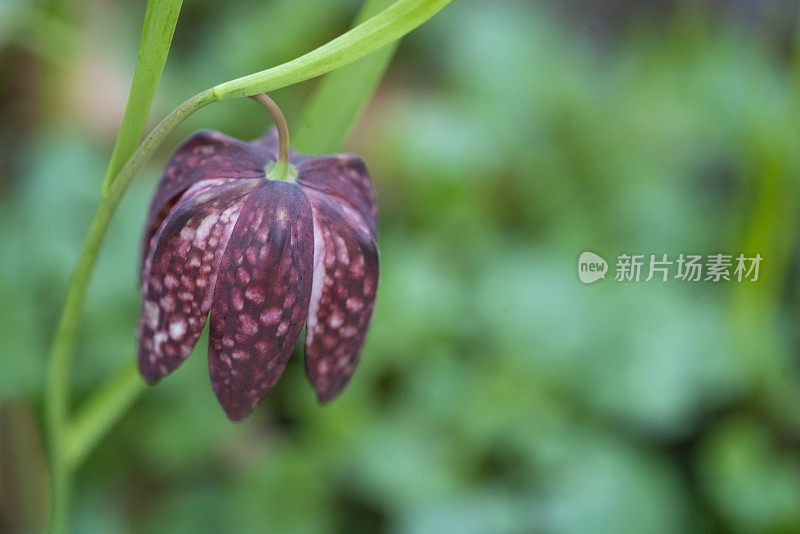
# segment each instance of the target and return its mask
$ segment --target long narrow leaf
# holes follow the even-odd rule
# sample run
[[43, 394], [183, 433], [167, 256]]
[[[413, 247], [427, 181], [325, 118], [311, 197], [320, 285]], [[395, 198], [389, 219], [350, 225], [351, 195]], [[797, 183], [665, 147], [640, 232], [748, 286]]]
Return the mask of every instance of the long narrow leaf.
[[[327, 74], [317, 87], [304, 109], [303, 118], [292, 137], [292, 143], [297, 150], [306, 153], [325, 153], [339, 150], [371, 99], [399, 44], [397, 40], [373, 52], [352, 64]], [[356, 19], [356, 25], [364, 22], [392, 4], [392, 0], [367, 0]]]
[[138, 56], [128, 101], [121, 125], [104, 181], [104, 189], [108, 187], [139, 144], [152, 103], [153, 98], [165, 64], [183, 0], [148, 0]]

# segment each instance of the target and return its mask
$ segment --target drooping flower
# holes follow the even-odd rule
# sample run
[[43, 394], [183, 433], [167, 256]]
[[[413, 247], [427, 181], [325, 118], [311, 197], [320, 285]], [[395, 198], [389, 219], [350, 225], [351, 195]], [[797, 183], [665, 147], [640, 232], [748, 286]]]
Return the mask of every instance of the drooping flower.
[[274, 127], [266, 136], [249, 144], [210, 130], [195, 134], [173, 154], [153, 197], [143, 239], [142, 287], [143, 297], [138, 328], [140, 372], [152, 385], [179, 366], [195, 346], [210, 312], [209, 364], [212, 386], [229, 419], [238, 421], [248, 416], [279, 379], [306, 323], [305, 370], [321, 402], [327, 402], [343, 390], [358, 362], [373, 308], [378, 274], [378, 256], [376, 244], [376, 199], [365, 164], [354, 155], [311, 157], [290, 153], [289, 180], [270, 180], [269, 167], [277, 165], [278, 135]]

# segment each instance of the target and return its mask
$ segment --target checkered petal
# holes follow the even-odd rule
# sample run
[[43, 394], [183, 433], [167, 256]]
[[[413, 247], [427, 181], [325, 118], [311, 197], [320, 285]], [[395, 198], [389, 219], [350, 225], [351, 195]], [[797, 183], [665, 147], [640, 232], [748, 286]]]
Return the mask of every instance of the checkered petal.
[[247, 196], [259, 182], [255, 180], [207, 180], [195, 184], [184, 194], [159, 233], [154, 237], [151, 252], [145, 263], [146, 267], [143, 279], [143, 298], [138, 327], [138, 360], [141, 373], [149, 383], [153, 384], [179, 366], [192, 350], [204, 326], [209, 310], [220, 258]]
[[213, 388], [228, 417], [235, 421], [247, 417], [275, 384], [281, 375], [292, 352], [307, 317], [312, 281], [313, 244], [313, 222], [308, 200], [297, 185], [278, 181], [268, 181], [261, 184], [251, 193], [234, 228], [221, 262], [217, 283], [212, 300], [209, 354], [209, 366]]
[[326, 156], [304, 160], [297, 165], [298, 173], [298, 183], [307, 188], [313, 189], [325, 194], [338, 203], [351, 225], [360, 232], [371, 234], [373, 240], [377, 235], [377, 201], [368, 170], [364, 162], [357, 156], [346, 154]]
[[378, 252], [373, 238], [355, 230], [338, 204], [327, 196], [313, 190], [305, 190], [312, 209], [314, 225], [314, 273], [305, 345], [306, 372], [321, 402], [327, 402], [337, 395], [349, 381], [358, 363], [374, 306], [378, 276]]
[[144, 261], [148, 255], [152, 238], [165, 223], [170, 213], [181, 196], [188, 188], [200, 181], [211, 179], [250, 179], [264, 177], [263, 168], [270, 159], [269, 154], [247, 143], [214, 131], [202, 131], [193, 135], [179, 147], [170, 159], [162, 175], [151, 202], [142, 242], [142, 271], [144, 271]]

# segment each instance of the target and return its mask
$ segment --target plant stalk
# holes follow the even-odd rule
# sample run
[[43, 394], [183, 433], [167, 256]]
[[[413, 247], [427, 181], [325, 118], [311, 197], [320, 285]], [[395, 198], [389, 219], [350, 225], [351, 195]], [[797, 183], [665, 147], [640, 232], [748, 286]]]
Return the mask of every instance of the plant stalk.
[[120, 172], [107, 193], [102, 195], [90, 224], [84, 246], [70, 281], [65, 302], [51, 349], [47, 377], [45, 397], [46, 424], [50, 440], [49, 444], [51, 464], [51, 499], [50, 532], [56, 534], [64, 533], [69, 494], [69, 478], [71, 470], [66, 458], [70, 394], [70, 369], [88, 284], [111, 219], [123, 195], [136, 173], [170, 132], [190, 114], [213, 101], [211, 93], [207, 91], [195, 96], [183, 103], [165, 118], [148, 136]]
[[277, 160], [275, 164], [268, 174], [268, 179], [279, 180], [286, 180], [289, 169], [289, 134], [287, 122], [277, 103], [264, 93], [251, 96], [251, 98], [257, 102], [271, 114], [275, 123], [279, 138], [279, 150]]

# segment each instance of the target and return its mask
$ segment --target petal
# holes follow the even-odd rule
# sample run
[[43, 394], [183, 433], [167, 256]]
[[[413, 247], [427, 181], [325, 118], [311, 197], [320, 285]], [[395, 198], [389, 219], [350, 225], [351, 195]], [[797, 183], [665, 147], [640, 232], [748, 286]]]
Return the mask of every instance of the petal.
[[138, 327], [139, 350], [138, 355], [140, 372], [151, 385], [179, 366], [191, 351], [201, 333], [208, 313], [220, 258], [249, 192], [258, 184], [258, 180], [236, 180], [206, 188], [207, 181], [194, 185], [193, 195], [182, 201], [154, 240], [154, 246], [146, 264], [142, 304]]
[[341, 391], [350, 379], [359, 360], [374, 305], [378, 275], [378, 256], [375, 241], [352, 228], [340, 207], [327, 196], [312, 190], [305, 190], [313, 211], [314, 233], [314, 272], [306, 338], [306, 372], [322, 403], [329, 401]]
[[209, 351], [209, 364], [212, 386], [229, 419], [236, 421], [248, 416], [280, 377], [293, 350], [307, 316], [312, 281], [313, 241], [313, 222], [308, 201], [298, 186], [286, 182], [268, 181], [261, 184], [248, 198], [223, 255], [212, 303]]
[[234, 179], [263, 177], [263, 169], [269, 158], [260, 151], [253, 148], [247, 143], [214, 131], [202, 131], [193, 135], [178, 148], [172, 156], [166, 167], [152, 199], [143, 239], [143, 259], [147, 257], [151, 239], [162, 225], [182, 193], [194, 184], [202, 180], [222, 178]]
[[358, 156], [342, 154], [338, 155], [312, 158], [298, 164], [298, 183], [306, 187], [314, 189], [326, 194], [334, 199], [340, 206], [345, 215], [357, 230], [371, 233], [373, 237], [377, 236], [377, 202], [366, 165]]
[[[191, 201], [195, 198], [228, 183], [239, 182], [241, 179], [210, 179], [200, 181], [191, 186], [180, 195], [176, 199], [166, 215], [160, 226], [150, 240], [147, 247], [145, 248], [146, 254], [143, 258], [143, 264], [141, 270], [141, 278], [142, 292], [146, 292], [147, 276], [151, 263], [154, 251], [162, 232], [175, 213], [179, 211], [183, 205], [191, 205]], [[257, 183], [252, 178], [249, 183]]]
[[275, 128], [274, 126], [269, 128], [265, 135], [260, 138], [254, 140], [249, 143], [253, 148], [257, 150], [265, 157], [271, 157], [271, 159], [276, 159], [279, 146], [279, 139], [276, 126]]

